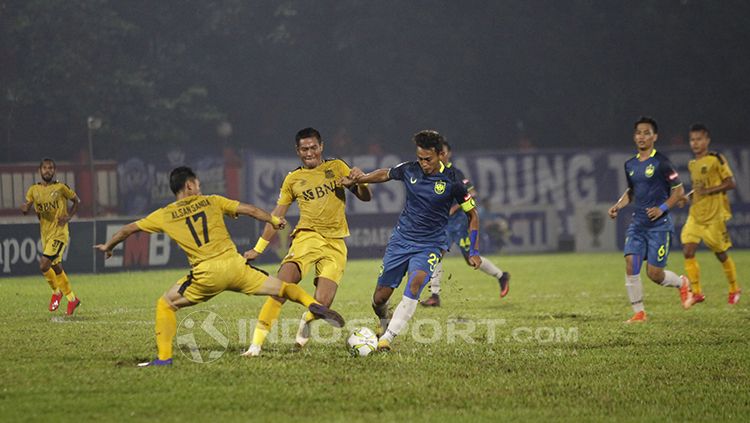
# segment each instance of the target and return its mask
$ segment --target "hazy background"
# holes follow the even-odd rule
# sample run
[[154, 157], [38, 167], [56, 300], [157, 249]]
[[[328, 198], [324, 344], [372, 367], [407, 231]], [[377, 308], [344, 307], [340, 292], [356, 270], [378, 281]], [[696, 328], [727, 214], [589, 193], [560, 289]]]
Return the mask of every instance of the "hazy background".
[[[745, 145], [750, 103], [750, 1], [645, 0], [633, 1], [536, 0], [476, 1], [346, 1], [24, 0], [0, 0], [0, 162], [37, 161], [42, 154], [69, 161], [83, 161], [87, 145], [87, 116], [102, 117], [104, 126], [94, 134], [96, 159], [116, 159], [136, 153], [159, 155], [173, 148], [208, 152], [220, 147], [249, 148], [261, 152], [290, 154], [295, 131], [308, 125], [321, 129], [329, 151], [333, 155], [413, 151], [408, 137], [420, 128], [436, 128], [465, 150], [614, 146], [630, 149], [632, 122], [641, 114], [652, 115], [661, 123], [660, 143], [678, 145], [686, 141], [686, 127], [695, 120], [706, 122], [713, 130], [715, 144]], [[232, 131], [216, 131], [221, 122], [229, 122]]]

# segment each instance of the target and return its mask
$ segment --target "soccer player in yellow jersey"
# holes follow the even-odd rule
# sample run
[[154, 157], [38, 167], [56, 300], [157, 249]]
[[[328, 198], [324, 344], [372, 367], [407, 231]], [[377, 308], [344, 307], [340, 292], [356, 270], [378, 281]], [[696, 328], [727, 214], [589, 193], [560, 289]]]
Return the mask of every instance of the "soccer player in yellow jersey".
[[[315, 299], [327, 307], [332, 304], [346, 264], [347, 248], [343, 238], [350, 236], [345, 214], [345, 189], [339, 182], [343, 176], [359, 176], [363, 172], [356, 167], [350, 169], [346, 163], [338, 159], [322, 159], [323, 143], [320, 133], [315, 128], [305, 128], [296, 133], [296, 152], [303, 165], [289, 173], [283, 182], [277, 204], [272, 214], [279, 217], [284, 217], [293, 201], [297, 201], [300, 212], [300, 219], [292, 234], [293, 240], [288, 253], [282, 262], [277, 275], [282, 280], [298, 283], [311, 268], [315, 268]], [[259, 316], [251, 345], [245, 355], [258, 356], [268, 333], [280, 314], [284, 299], [273, 296], [266, 300]], [[244, 254], [245, 258], [252, 260], [262, 253], [277, 231], [273, 226], [267, 224], [255, 247]], [[310, 335], [309, 323], [315, 318], [312, 314], [304, 312], [296, 337], [296, 347], [301, 348], [308, 342]], [[356, 184], [350, 189], [361, 201], [371, 200], [371, 193], [366, 184]]]
[[245, 215], [268, 222], [275, 228], [282, 228], [286, 224], [285, 220], [271, 215], [264, 210], [217, 195], [206, 196], [201, 193], [200, 181], [189, 167], [177, 167], [170, 173], [170, 188], [176, 196], [176, 201], [155, 211], [144, 218], [124, 226], [106, 243], [94, 246], [110, 258], [114, 247], [132, 234], [141, 231], [152, 233], [165, 233], [173, 239], [186, 254], [191, 266], [191, 271], [174, 285], [158, 300], [156, 308], [156, 335], [158, 358], [138, 366], [160, 366], [172, 364], [172, 342], [176, 332], [176, 310], [206, 301], [224, 291], [233, 291], [251, 295], [276, 295], [304, 305], [313, 315], [339, 327], [343, 326], [344, 320], [339, 314], [316, 301], [301, 288], [294, 284], [289, 284], [247, 264], [231, 239], [224, 223], [224, 215], [236, 216]]
[[[69, 234], [68, 223], [77, 210], [80, 200], [74, 191], [67, 185], [54, 179], [56, 168], [54, 160], [45, 157], [40, 164], [39, 170], [42, 181], [30, 187], [26, 194], [25, 201], [21, 206], [22, 213], [27, 214], [33, 204], [40, 223], [43, 252], [40, 258], [40, 271], [44, 276], [53, 292], [49, 305], [49, 311], [53, 312], [57, 310], [63, 295], [67, 297], [68, 303], [66, 314], [71, 315], [81, 303], [71, 288], [70, 283], [62, 265], [62, 258], [64, 250], [69, 242]], [[73, 203], [69, 211], [67, 206], [69, 200]]]
[[705, 125], [697, 123], [690, 126], [690, 147], [696, 157], [688, 163], [693, 191], [688, 217], [681, 233], [686, 272], [691, 282], [693, 298], [685, 303], [686, 308], [705, 300], [700, 283], [700, 267], [695, 257], [695, 253], [701, 240], [713, 252], [721, 263], [729, 285], [728, 304], [737, 304], [741, 291], [737, 281], [737, 275], [735, 263], [727, 253], [732, 244], [725, 223], [732, 217], [727, 194], [727, 191], [735, 188], [736, 184], [731, 170], [725, 158], [720, 154], [709, 151], [710, 133]]

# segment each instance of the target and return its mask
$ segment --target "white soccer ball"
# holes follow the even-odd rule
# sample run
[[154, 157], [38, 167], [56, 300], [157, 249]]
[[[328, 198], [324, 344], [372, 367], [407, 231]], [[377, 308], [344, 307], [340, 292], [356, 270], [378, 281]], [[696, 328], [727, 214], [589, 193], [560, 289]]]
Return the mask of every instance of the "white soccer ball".
[[378, 341], [376, 334], [370, 329], [366, 327], [362, 327], [354, 330], [347, 340], [347, 343], [349, 351], [352, 356], [366, 356], [376, 350]]

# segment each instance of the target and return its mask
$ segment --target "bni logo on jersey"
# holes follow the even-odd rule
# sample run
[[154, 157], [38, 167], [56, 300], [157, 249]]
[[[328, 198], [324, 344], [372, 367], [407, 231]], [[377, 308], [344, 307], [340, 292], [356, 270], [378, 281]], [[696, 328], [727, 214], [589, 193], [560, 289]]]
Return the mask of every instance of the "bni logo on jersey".
[[192, 361], [199, 363], [209, 363], [214, 361], [221, 357], [227, 349], [229, 342], [228, 337], [224, 334], [228, 333], [228, 327], [224, 320], [216, 313], [209, 311], [197, 311], [190, 314], [183, 319], [177, 329], [177, 335], [176, 339], [178, 348], [186, 357]]

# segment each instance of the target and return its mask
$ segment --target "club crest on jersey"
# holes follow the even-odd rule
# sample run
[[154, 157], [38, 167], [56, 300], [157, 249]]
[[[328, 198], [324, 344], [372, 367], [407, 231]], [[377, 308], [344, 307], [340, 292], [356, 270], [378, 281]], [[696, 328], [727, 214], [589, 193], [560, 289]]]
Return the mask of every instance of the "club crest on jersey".
[[655, 166], [654, 168], [653, 164], [649, 164], [646, 168], [645, 171], [645, 176], [649, 178], [653, 176], [655, 171]]
[[436, 181], [435, 183], [434, 190], [436, 194], [443, 194], [445, 191], [446, 186], [446, 182], [442, 181]]
[[329, 169], [327, 170], [325, 170], [325, 176], [327, 179], [331, 179], [335, 177], [333, 171]]
[[709, 171], [708, 170], [707, 166], [702, 166], [701, 169], [701, 174], [705, 174]]

